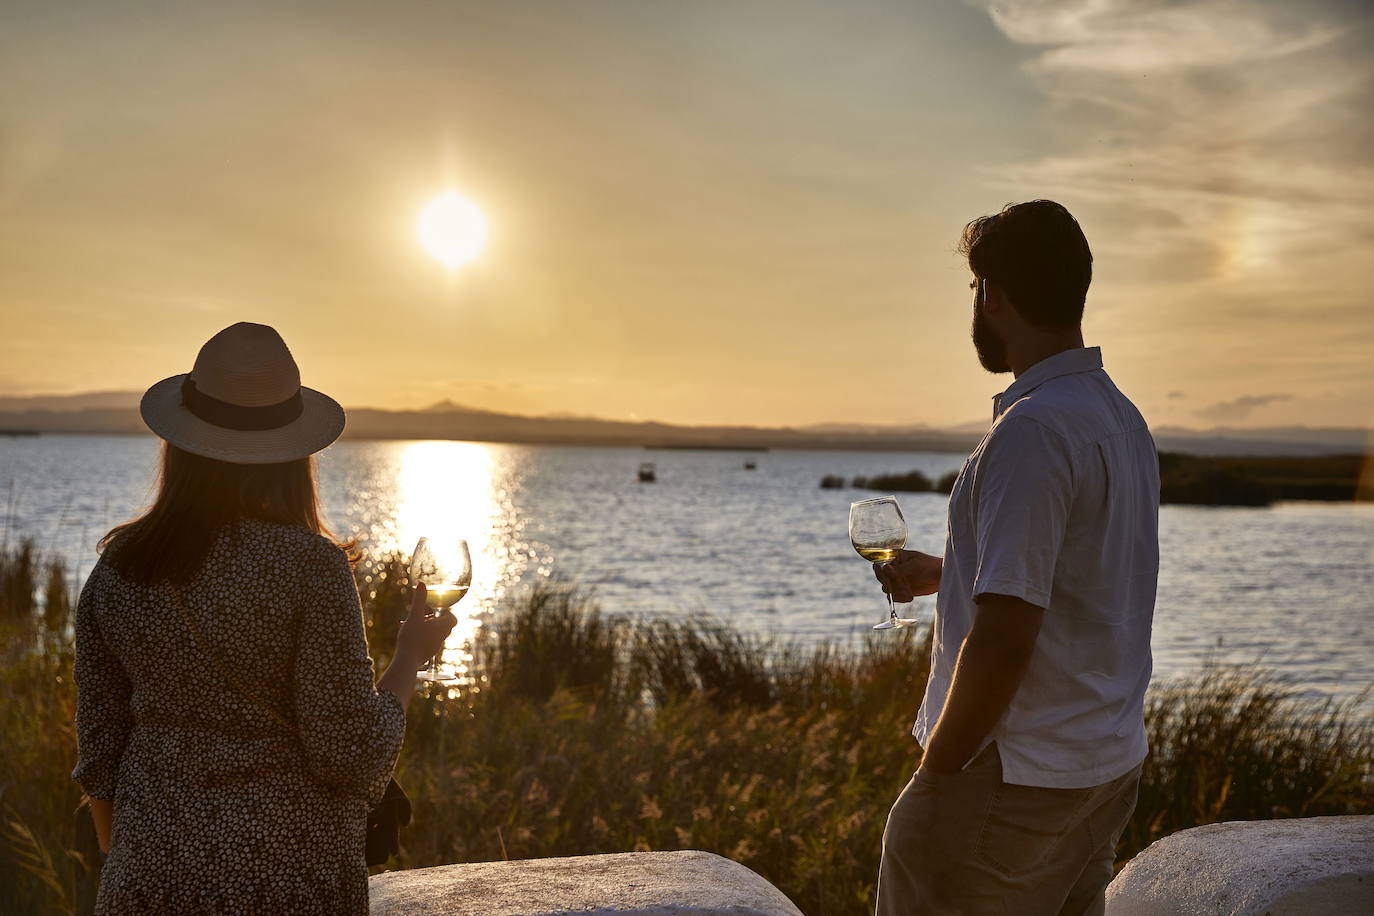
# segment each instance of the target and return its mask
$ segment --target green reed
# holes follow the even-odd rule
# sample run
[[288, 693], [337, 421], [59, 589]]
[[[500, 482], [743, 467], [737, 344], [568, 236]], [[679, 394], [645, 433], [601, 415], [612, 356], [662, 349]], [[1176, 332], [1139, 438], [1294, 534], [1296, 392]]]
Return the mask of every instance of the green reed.
[[[402, 832], [403, 853], [391, 867], [638, 850], [703, 849], [736, 859], [770, 879], [811, 916], [870, 912], [885, 813], [918, 761], [909, 731], [928, 674], [929, 638], [923, 631], [881, 635], [851, 649], [797, 647], [742, 633], [721, 621], [663, 618], [643, 622], [604, 614], [585, 593], [546, 582], [507, 602], [471, 647], [480, 679], [446, 697], [427, 694], [413, 702], [398, 778], [414, 802], [414, 822]], [[1151, 691], [1146, 715], [1153, 751], [1144, 770], [1139, 807], [1118, 852], [1123, 860], [1160, 836], [1198, 824], [1231, 820], [1374, 812], [1374, 722], [1356, 706], [1305, 702], [1291, 695], [1274, 674], [1210, 667], [1194, 678]], [[98, 868], [70, 772], [74, 759], [69, 597], [62, 568], [22, 546], [0, 552], [0, 627], [4, 627], [0, 743], [0, 912], [87, 912]], [[399, 556], [369, 558], [356, 570], [372, 649], [380, 665], [392, 651], [408, 588]]]

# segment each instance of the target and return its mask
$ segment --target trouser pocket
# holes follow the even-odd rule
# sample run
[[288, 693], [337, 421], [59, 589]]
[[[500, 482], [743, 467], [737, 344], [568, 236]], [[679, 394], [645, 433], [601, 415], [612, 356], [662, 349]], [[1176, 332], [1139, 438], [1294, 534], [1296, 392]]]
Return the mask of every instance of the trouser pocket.
[[993, 793], [977, 842], [976, 855], [983, 861], [1008, 877], [1013, 878], [1024, 875], [1045, 863], [1067, 835], [1079, 827], [1095, 789], [1065, 789], [1024, 786], [1001, 783]]

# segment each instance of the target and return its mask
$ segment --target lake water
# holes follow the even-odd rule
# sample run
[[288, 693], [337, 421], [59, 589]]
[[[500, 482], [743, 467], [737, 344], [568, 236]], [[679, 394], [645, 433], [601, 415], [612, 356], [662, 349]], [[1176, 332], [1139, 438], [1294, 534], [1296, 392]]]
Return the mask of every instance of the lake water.
[[[849, 547], [846, 524], [849, 501], [873, 494], [818, 489], [824, 474], [856, 475], [920, 469], [933, 478], [959, 467], [963, 454], [794, 451], [755, 453], [528, 446], [440, 441], [343, 441], [320, 453], [321, 496], [336, 532], [355, 535], [366, 548], [410, 550], [419, 536], [468, 539], [474, 557], [474, 589], [460, 607], [469, 615], [455, 642], [487, 618], [503, 596], [538, 577], [556, 575], [593, 589], [606, 611], [638, 615], [711, 614], [743, 629], [806, 642], [856, 643], [886, 611], [868, 566]], [[1288, 503], [1265, 509], [1165, 506], [1161, 511], [1161, 566], [1154, 641], [1156, 676], [1187, 674], [1210, 660], [1271, 666], [1306, 693], [1354, 696], [1374, 684], [1374, 505]], [[130, 517], [149, 499], [159, 441], [151, 437], [55, 436], [0, 438], [0, 524], [9, 539], [32, 536], [41, 550], [67, 557], [80, 577], [95, 562], [94, 541], [113, 524]], [[945, 529], [945, 497], [937, 494], [900, 494], [914, 548], [940, 553]], [[635, 470], [645, 460], [657, 463], [657, 483], [637, 483]], [[929, 619], [934, 599], [920, 599], [916, 616]]]

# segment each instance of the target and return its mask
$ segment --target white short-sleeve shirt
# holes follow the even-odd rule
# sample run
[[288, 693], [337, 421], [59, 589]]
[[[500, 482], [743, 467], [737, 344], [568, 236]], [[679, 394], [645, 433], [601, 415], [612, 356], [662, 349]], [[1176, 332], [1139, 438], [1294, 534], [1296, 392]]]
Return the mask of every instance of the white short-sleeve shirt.
[[1147, 753], [1142, 704], [1151, 673], [1150, 639], [1158, 570], [1158, 458], [1144, 418], [1103, 371], [1100, 348], [1079, 348], [1059, 353], [1032, 366], [994, 400], [994, 424], [963, 466], [950, 496], [944, 564], [937, 601], [931, 675], [913, 733], [923, 746], [943, 709], [960, 649], [972, 626], [979, 594], [992, 593], [1017, 597], [1046, 610], [1027, 673], [1008, 709], [988, 738], [998, 744], [1006, 783], [1077, 789], [1109, 782], [1134, 768]]

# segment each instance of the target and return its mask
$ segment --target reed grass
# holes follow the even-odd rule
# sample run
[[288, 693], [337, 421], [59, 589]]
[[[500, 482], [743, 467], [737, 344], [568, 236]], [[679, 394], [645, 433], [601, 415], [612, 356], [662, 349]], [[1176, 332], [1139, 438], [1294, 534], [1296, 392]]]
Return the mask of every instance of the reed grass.
[[[929, 636], [923, 632], [888, 634], [848, 650], [781, 645], [708, 620], [635, 621], [602, 613], [586, 595], [554, 583], [538, 586], [503, 606], [472, 647], [481, 679], [447, 697], [424, 695], [413, 703], [398, 775], [416, 809], [395, 869], [471, 861], [644, 850], [703, 849], [736, 859], [771, 880], [811, 916], [871, 912], [881, 833], [887, 809], [918, 761], [908, 730], [928, 675]], [[1122, 861], [1161, 835], [1215, 821], [1374, 812], [1374, 722], [1355, 705], [1307, 702], [1293, 695], [1272, 672], [1211, 667], [1197, 677], [1151, 691], [1146, 716], [1153, 751], [1144, 769], [1139, 807], [1118, 852]], [[74, 761], [69, 600], [61, 567], [24, 545], [0, 552], [0, 624], [5, 632], [0, 709], [0, 912], [20, 914], [88, 912], [98, 865], [78, 811], [80, 795], [68, 776]], [[395, 556], [372, 558], [357, 570], [374, 655], [384, 662], [405, 603], [404, 567]]]

